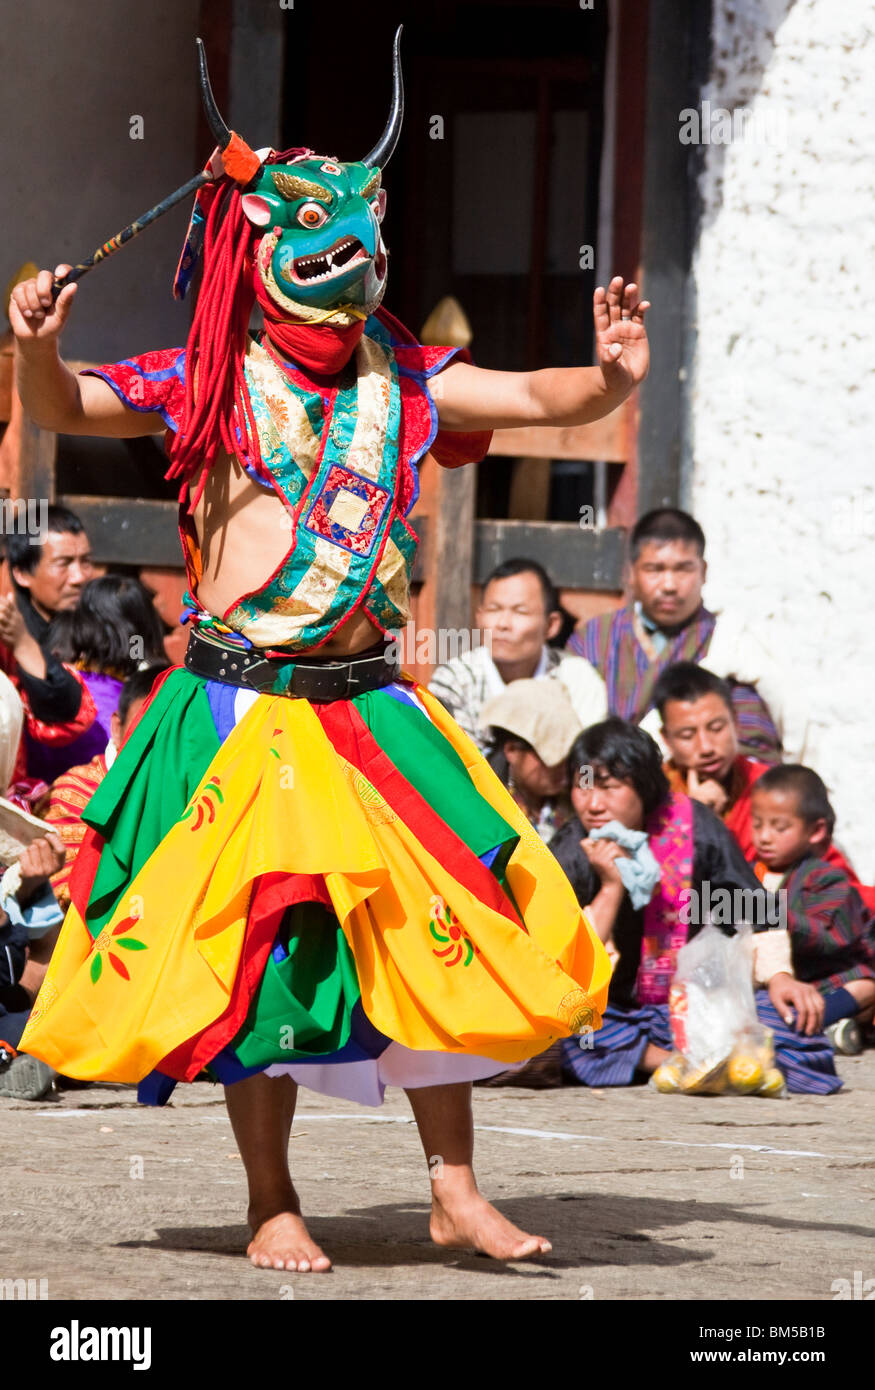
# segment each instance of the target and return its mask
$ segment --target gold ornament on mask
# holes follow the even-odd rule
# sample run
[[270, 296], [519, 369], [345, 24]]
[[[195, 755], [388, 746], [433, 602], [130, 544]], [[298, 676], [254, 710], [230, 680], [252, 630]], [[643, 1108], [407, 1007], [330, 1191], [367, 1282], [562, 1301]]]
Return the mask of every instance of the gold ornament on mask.
[[328, 203], [332, 200], [332, 192], [317, 183], [277, 171], [272, 171], [271, 176], [277, 191], [287, 200], [293, 200], [301, 198], [315, 198]]

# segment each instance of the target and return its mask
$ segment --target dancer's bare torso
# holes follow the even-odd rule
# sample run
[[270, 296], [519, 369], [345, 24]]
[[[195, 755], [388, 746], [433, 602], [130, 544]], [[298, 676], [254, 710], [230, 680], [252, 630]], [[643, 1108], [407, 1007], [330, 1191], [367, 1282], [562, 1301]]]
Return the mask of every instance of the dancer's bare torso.
[[[441, 387], [436, 404], [440, 429], [473, 432], [532, 425], [573, 426], [589, 423], [611, 412], [645, 376], [649, 359], [643, 320], [648, 302], [637, 303], [637, 286], [614, 276], [607, 290], [599, 286], [594, 297], [598, 366], [518, 373], [484, 370], [463, 362], [452, 362], [441, 373]], [[16, 339], [16, 380], [24, 410], [44, 429], [77, 435], [130, 438], [163, 432], [166, 423], [160, 414], [131, 408], [98, 376], [74, 375], [58, 355], [58, 338], [79, 286], [70, 283], [52, 300], [53, 272], [45, 270], [16, 286], [9, 300], [9, 316]], [[224, 456], [216, 461], [194, 517], [203, 563], [196, 596], [205, 609], [220, 618], [244, 595], [259, 591], [274, 573], [291, 545], [291, 519], [279, 497], [251, 481], [237, 461]], [[329, 657], [362, 651], [379, 639], [379, 630], [357, 609], [319, 651]], [[66, 263], [55, 268], [54, 276], [65, 275], [70, 267]]]
[[[224, 453], [215, 463], [193, 516], [202, 554], [203, 571], [196, 595], [204, 608], [219, 618], [242, 596], [264, 585], [288, 552], [291, 545], [291, 518], [276, 492], [254, 483], [237, 461]], [[319, 656], [343, 656], [363, 650], [379, 640], [380, 631], [362, 612], [354, 612], [330, 641], [319, 648]]]

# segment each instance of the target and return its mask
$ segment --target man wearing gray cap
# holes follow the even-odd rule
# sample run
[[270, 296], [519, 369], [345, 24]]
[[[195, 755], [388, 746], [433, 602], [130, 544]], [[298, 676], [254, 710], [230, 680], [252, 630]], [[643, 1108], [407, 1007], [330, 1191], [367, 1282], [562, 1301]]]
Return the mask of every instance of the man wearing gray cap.
[[510, 682], [501, 693], [488, 700], [481, 712], [481, 727], [491, 739], [490, 764], [507, 787], [518, 805], [546, 844], [571, 814], [567, 760], [571, 747], [583, 728], [564, 686], [557, 680], [525, 679]]

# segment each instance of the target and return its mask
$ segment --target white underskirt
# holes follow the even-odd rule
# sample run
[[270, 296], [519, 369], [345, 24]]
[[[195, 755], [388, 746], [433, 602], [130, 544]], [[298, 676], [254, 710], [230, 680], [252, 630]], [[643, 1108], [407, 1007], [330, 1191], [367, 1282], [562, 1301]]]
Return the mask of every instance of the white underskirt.
[[382, 1104], [386, 1086], [394, 1086], [410, 1089], [441, 1084], [469, 1082], [486, 1078], [507, 1070], [518, 1070], [524, 1063], [511, 1064], [480, 1056], [412, 1050], [392, 1041], [379, 1058], [359, 1061], [319, 1064], [280, 1063], [265, 1069], [268, 1077], [288, 1075], [298, 1084], [325, 1095], [375, 1107]]

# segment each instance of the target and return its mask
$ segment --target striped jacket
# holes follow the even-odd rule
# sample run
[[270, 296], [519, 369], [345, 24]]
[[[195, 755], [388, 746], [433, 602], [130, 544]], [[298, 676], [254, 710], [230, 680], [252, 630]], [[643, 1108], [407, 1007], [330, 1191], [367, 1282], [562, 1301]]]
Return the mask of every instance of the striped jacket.
[[787, 893], [787, 912], [795, 973], [799, 979], [815, 985], [824, 993], [858, 979], [875, 979], [875, 915], [867, 908], [845, 870], [818, 857], [808, 856], [786, 873], [779, 887]]

